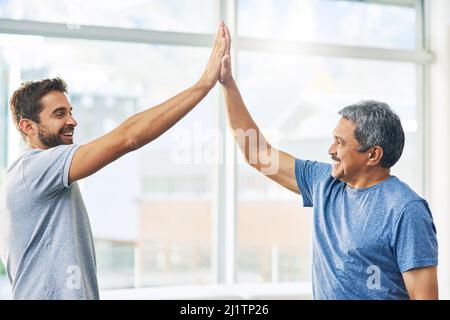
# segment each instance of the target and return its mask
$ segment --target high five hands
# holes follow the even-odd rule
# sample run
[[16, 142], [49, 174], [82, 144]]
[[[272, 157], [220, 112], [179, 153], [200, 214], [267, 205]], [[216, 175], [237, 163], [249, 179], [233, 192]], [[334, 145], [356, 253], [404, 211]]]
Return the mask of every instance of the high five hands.
[[203, 74], [200, 81], [204, 83], [207, 88], [213, 88], [218, 81], [224, 85], [232, 79], [231, 62], [230, 49], [231, 43], [231, 39], [228, 27], [222, 22], [219, 25], [218, 31], [214, 39], [211, 53]]

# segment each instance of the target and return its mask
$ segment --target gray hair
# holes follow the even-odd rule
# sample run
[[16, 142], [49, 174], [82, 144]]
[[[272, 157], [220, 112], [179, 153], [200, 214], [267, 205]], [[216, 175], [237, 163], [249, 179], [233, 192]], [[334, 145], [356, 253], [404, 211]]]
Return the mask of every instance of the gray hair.
[[338, 114], [349, 120], [356, 125], [354, 133], [355, 138], [360, 145], [359, 152], [364, 152], [375, 146], [380, 146], [383, 150], [383, 156], [381, 160], [381, 167], [390, 168], [400, 159], [404, 146], [405, 138], [400, 119], [391, 109], [388, 104], [371, 100], [366, 100], [346, 107], [339, 111]]

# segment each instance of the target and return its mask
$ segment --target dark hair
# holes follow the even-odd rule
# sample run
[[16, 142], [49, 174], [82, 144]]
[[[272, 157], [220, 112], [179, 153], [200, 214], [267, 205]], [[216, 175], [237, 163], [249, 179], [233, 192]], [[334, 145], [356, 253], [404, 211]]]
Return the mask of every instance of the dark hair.
[[361, 146], [359, 149], [360, 152], [364, 152], [375, 146], [380, 146], [383, 150], [383, 156], [381, 160], [381, 167], [390, 168], [400, 159], [404, 146], [405, 138], [403, 129], [399, 118], [391, 109], [387, 103], [370, 100], [367, 101], [362, 101], [346, 107], [339, 111], [339, 114], [354, 123], [356, 126], [354, 133], [355, 138]]
[[41, 99], [48, 93], [52, 91], [57, 91], [67, 93], [67, 84], [60, 78], [55, 78], [51, 79], [46, 79], [39, 81], [29, 81], [22, 83], [19, 89], [14, 92], [10, 100], [10, 109], [15, 124], [24, 139], [25, 135], [19, 126], [20, 119], [28, 119], [38, 123], [40, 122], [39, 114], [42, 112], [42, 106]]

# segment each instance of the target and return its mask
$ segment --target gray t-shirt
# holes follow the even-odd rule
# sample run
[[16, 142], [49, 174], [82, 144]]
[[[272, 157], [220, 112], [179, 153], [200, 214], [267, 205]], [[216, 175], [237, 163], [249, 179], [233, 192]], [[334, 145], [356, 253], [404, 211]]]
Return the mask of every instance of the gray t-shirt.
[[47, 150], [27, 149], [21, 157], [15, 161], [7, 171], [0, 193], [0, 255], [12, 287], [12, 299], [99, 299], [99, 294], [96, 273], [96, 265], [93, 239], [87, 212], [77, 183], [68, 184], [69, 167], [78, 145], [62, 145]]

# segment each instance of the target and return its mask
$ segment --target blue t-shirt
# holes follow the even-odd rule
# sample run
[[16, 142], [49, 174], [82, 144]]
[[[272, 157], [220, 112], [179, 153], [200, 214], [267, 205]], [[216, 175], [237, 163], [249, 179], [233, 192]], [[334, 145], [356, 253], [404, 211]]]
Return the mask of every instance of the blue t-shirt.
[[353, 189], [343, 182], [331, 176], [331, 165], [317, 162], [295, 159], [295, 174], [303, 199], [303, 206], [314, 207], [313, 244], [313, 293], [315, 299], [410, 299], [402, 277], [402, 273], [414, 268], [430, 266], [436, 266], [438, 262], [438, 249], [435, 228], [430, 210], [426, 201], [417, 195], [409, 186], [393, 176], [373, 186], [363, 189]]

